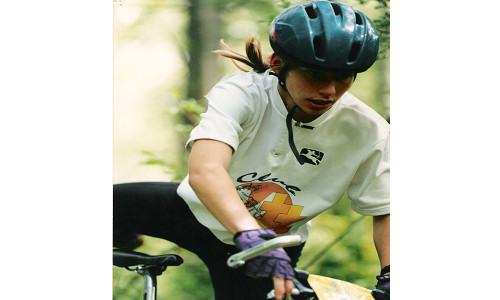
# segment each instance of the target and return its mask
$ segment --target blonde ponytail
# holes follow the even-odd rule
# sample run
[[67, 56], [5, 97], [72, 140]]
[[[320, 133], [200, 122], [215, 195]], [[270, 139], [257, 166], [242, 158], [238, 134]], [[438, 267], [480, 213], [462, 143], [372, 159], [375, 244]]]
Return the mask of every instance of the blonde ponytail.
[[263, 56], [259, 40], [252, 36], [246, 42], [245, 49], [246, 47], [246, 56], [242, 54], [238, 53], [232, 49], [222, 40], [220, 42], [221, 46], [226, 50], [217, 50], [213, 52], [225, 57], [231, 59], [237, 68], [242, 71], [247, 72], [249, 71], [238, 65], [235, 61], [237, 61], [249, 66], [258, 73], [264, 72], [270, 68], [270, 55]]

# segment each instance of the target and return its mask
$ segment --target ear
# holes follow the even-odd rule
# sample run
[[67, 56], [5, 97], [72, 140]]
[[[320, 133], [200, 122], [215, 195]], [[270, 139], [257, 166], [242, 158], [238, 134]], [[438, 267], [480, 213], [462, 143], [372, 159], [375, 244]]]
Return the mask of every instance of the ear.
[[283, 62], [281, 58], [276, 55], [276, 53], [272, 53], [270, 59], [270, 67], [275, 73], [279, 74], [279, 73], [283, 66]]

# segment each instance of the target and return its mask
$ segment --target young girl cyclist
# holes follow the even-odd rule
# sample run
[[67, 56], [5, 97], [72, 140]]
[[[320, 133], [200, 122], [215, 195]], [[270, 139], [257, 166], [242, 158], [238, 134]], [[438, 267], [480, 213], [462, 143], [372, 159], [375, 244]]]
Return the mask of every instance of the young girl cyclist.
[[[247, 56], [241, 55], [227, 48], [219, 54], [244, 63], [253, 69], [249, 72], [237, 72], [222, 79], [207, 95], [208, 109], [198, 126], [192, 131], [186, 147], [190, 151], [189, 174], [181, 183], [128, 183], [114, 185], [114, 246], [130, 246], [144, 234], [169, 240], [198, 255], [209, 269], [216, 299], [265, 299], [267, 292], [274, 288], [276, 299], [291, 296], [295, 267], [308, 236], [310, 220], [339, 201], [347, 190], [353, 210], [361, 214], [373, 216], [373, 237], [383, 270], [377, 286], [377, 299], [389, 299], [389, 223], [390, 218], [389, 181], [389, 124], [379, 115], [348, 92], [358, 73], [365, 71], [375, 62], [378, 51], [378, 36], [372, 23], [364, 14], [340, 2], [314, 1], [287, 9], [271, 23], [269, 39], [274, 53], [264, 58], [254, 38], [247, 42]], [[300, 246], [277, 249], [248, 261], [243, 269], [231, 269], [226, 266], [227, 257], [239, 251], [250, 248], [281, 234], [300, 234], [303, 242]]]

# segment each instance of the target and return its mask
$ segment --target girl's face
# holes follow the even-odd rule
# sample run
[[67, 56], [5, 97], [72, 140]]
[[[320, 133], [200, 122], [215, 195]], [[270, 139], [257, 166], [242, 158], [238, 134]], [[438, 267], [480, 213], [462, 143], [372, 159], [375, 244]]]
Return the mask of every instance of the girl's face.
[[287, 108], [291, 109], [296, 103], [302, 110], [296, 110], [294, 117], [295, 120], [303, 122], [309, 122], [317, 118], [329, 110], [340, 97], [352, 86], [354, 79], [354, 74], [343, 74], [330, 72], [320, 71], [302, 67], [297, 67], [289, 70], [286, 77], [286, 86], [290, 94], [289, 94], [279, 86], [279, 92]]

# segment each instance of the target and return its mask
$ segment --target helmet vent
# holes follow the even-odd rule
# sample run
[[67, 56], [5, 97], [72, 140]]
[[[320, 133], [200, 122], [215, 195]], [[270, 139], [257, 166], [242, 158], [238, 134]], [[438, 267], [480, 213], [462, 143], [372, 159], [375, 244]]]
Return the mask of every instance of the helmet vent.
[[348, 60], [348, 62], [352, 62], [356, 60], [360, 51], [361, 47], [361, 43], [357, 42], [354, 42], [349, 53]]
[[363, 21], [360, 15], [356, 12], [355, 14], [356, 22], [357, 25], [362, 25], [363, 23]]
[[320, 59], [323, 59], [324, 57], [324, 51], [323, 42], [321, 38], [319, 37], [314, 37], [313, 42], [314, 52], [316, 57]]
[[317, 15], [315, 11], [313, 6], [312, 5], [310, 6], [305, 7], [305, 10], [307, 14], [310, 19], [316, 19], [317, 17]]
[[331, 3], [334, 13], [334, 14], [338, 16], [339, 15], [341, 15], [341, 8], [339, 7], [340, 6], [334, 3]]

